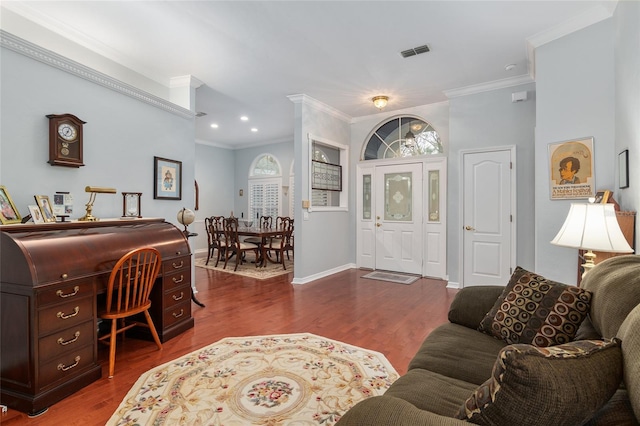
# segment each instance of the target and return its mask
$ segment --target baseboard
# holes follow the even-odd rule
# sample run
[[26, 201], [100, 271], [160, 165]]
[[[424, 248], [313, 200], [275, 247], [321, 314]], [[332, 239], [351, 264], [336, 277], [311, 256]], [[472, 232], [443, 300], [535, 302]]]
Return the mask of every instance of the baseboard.
[[447, 284], [446, 288], [457, 289], [461, 289], [462, 287], [460, 283], [454, 282], [449, 281]]
[[350, 269], [356, 268], [356, 265], [352, 263], [346, 264], [338, 267], [305, 277], [299, 278], [301, 277], [294, 278], [291, 283], [294, 284], [307, 284], [311, 282], [334, 274], [340, 272]]

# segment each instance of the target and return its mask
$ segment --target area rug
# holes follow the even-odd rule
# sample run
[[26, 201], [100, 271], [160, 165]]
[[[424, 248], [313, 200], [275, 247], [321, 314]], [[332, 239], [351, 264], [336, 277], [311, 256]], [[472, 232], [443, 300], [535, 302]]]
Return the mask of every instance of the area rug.
[[374, 271], [361, 277], [371, 279], [391, 282], [408, 285], [420, 278], [419, 276], [403, 274], [396, 273], [383, 271]]
[[146, 372], [137, 381], [106, 425], [270, 425], [334, 425], [346, 411], [358, 402], [369, 397], [383, 394], [399, 376], [383, 354], [307, 333], [278, 335], [227, 338]]
[[255, 254], [248, 252], [243, 263], [239, 265], [237, 271], [234, 272], [235, 262], [235, 257], [230, 259], [225, 270], [223, 269], [224, 263], [224, 259], [218, 263], [218, 267], [214, 266], [216, 262], [215, 257], [209, 260], [209, 265], [205, 265], [206, 257], [197, 257], [195, 260], [195, 266], [227, 273], [235, 274], [257, 279], [266, 279], [286, 274], [293, 272], [293, 259], [288, 261], [285, 257], [286, 270], [284, 270], [282, 264], [268, 262], [266, 267], [260, 267], [256, 268], [255, 261]]

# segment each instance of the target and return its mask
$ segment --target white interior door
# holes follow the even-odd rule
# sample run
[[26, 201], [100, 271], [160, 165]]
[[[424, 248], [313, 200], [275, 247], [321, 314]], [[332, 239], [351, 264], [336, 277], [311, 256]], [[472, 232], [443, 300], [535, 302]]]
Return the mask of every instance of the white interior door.
[[515, 198], [513, 191], [512, 178], [515, 174], [511, 167], [513, 153], [512, 149], [463, 153], [463, 230], [463, 286], [484, 285], [506, 285], [510, 277], [515, 256], [515, 247], [513, 243], [513, 221], [512, 210]]
[[374, 179], [375, 205], [374, 213], [375, 235], [375, 269], [380, 269], [422, 275], [423, 249], [423, 227], [422, 218], [423, 212], [422, 163], [412, 163], [376, 167]]

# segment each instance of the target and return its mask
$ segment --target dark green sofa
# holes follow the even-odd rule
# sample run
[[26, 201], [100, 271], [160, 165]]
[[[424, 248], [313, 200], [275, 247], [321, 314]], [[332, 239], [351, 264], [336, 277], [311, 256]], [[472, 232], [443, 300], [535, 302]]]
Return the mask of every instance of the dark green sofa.
[[[577, 341], [610, 339], [619, 346], [607, 351], [608, 356], [590, 365], [593, 359], [554, 362], [551, 369], [536, 368], [533, 373], [561, 377], [553, 386], [565, 386], [560, 392], [550, 384], [548, 388], [544, 377], [530, 379], [537, 396], [547, 391], [562, 395], [560, 399], [575, 411], [577, 402], [584, 403], [584, 393], [603, 399], [576, 413], [586, 416], [587, 420], [576, 422], [576, 417], [557, 415], [551, 423], [544, 419], [544, 414], [559, 407], [530, 406], [526, 403], [510, 408], [507, 417], [515, 415], [518, 421], [479, 421], [480, 424], [556, 425], [573, 424], [600, 425], [637, 425], [640, 418], [640, 256], [628, 255], [611, 258], [598, 264], [583, 280], [582, 287], [592, 293], [591, 305], [588, 315], [579, 328], [572, 344]], [[502, 286], [466, 287], [456, 295], [449, 312], [449, 322], [435, 329], [426, 339], [410, 363], [407, 373], [396, 381], [383, 396], [371, 397], [355, 405], [338, 422], [338, 426], [393, 425], [459, 425], [467, 421], [455, 418], [467, 399], [490, 377], [499, 354], [507, 344], [501, 340], [477, 331], [479, 324], [504, 290]], [[612, 389], [603, 395], [605, 385]], [[569, 373], [569, 378], [563, 378], [563, 373]], [[602, 362], [608, 363], [602, 368]]]

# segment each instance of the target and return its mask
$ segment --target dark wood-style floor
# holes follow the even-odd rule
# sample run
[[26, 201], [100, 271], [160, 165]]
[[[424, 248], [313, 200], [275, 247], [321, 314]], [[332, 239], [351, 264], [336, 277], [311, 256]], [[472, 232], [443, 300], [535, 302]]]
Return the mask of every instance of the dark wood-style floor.
[[139, 376], [149, 369], [215, 342], [224, 337], [294, 333], [307, 332], [370, 349], [383, 353], [400, 374], [404, 374], [410, 360], [428, 333], [446, 320], [448, 308], [456, 291], [446, 288], [445, 281], [421, 279], [410, 285], [405, 285], [359, 278], [369, 271], [353, 269], [303, 285], [291, 285], [292, 274], [261, 281], [196, 267], [198, 298], [206, 307], [192, 306], [196, 327], [165, 343], [160, 352], [154, 343], [129, 338], [118, 342], [115, 377], [108, 380], [108, 348], [100, 344], [99, 355], [103, 368], [103, 378], [49, 408], [46, 413], [36, 418], [29, 418], [26, 414], [11, 410], [1, 416], [0, 421], [3, 425], [104, 425]]

